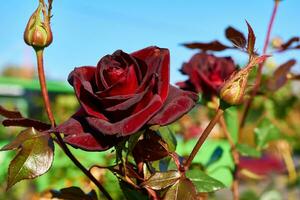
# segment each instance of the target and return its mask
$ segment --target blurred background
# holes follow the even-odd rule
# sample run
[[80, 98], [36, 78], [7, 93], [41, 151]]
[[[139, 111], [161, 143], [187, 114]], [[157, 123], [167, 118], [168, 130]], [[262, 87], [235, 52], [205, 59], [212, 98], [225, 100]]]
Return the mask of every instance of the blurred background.
[[[230, 25], [243, 32], [247, 30], [245, 19], [249, 22], [253, 28], [257, 37], [256, 48], [261, 51], [273, 5], [273, 0], [262, 0], [240, 1], [236, 0], [226, 1], [213, 0], [209, 1], [199, 1], [193, 0], [187, 1], [175, 0], [171, 2], [155, 0], [150, 2], [134, 0], [128, 1], [99, 1], [61, 0], [53, 2], [53, 9], [52, 28], [54, 36], [54, 41], [45, 53], [45, 64], [48, 77], [55, 80], [66, 80], [69, 72], [76, 66], [89, 65], [96, 65], [99, 59], [107, 54], [112, 54], [116, 49], [121, 49], [127, 52], [132, 52], [151, 45], [169, 48], [171, 53], [171, 82], [174, 83], [183, 79], [178, 70], [183, 62], [189, 59], [193, 52], [181, 46], [183, 42], [202, 41], [210, 41], [216, 39], [225, 40], [224, 29]], [[28, 18], [37, 6], [37, 0], [24, 1], [16, 0], [10, 0], [2, 4], [0, 8], [0, 67], [2, 71], [8, 67], [33, 67], [35, 63], [34, 51], [23, 42], [23, 34]], [[271, 36], [279, 36], [286, 40], [300, 32], [300, 27], [298, 23], [300, 2], [296, 0], [284, 0], [280, 5]], [[244, 63], [246, 56], [234, 55], [236, 62]], [[227, 51], [221, 54], [228, 55]]]
[[[245, 33], [247, 32], [245, 19], [251, 24], [257, 37], [256, 48], [261, 52], [266, 33], [268, 23], [273, 7], [273, 0], [263, 0], [240, 1], [236, 0], [226, 1], [213, 0], [207, 1], [192, 0], [188, 1], [177, 0], [169, 1], [154, 0], [150, 1], [133, 0], [129, 1], [115, 0], [108, 1], [54, 0], [53, 7], [52, 29], [54, 36], [54, 40], [50, 47], [45, 50], [45, 66], [49, 90], [55, 113], [58, 122], [65, 120], [77, 109], [78, 104], [71, 88], [66, 82], [69, 72], [75, 67], [86, 65], [95, 66], [101, 57], [112, 53], [119, 48], [128, 53], [153, 45], [170, 49], [171, 56], [170, 76], [172, 84], [187, 79], [179, 71], [182, 63], [188, 60], [197, 51], [184, 48], [181, 43], [198, 41], [207, 42], [217, 39], [225, 42], [224, 29], [230, 25]], [[39, 0], [11, 0], [3, 2], [0, 7], [0, 105], [13, 109], [18, 108], [24, 115], [39, 119], [47, 120], [44, 112], [37, 79], [36, 68], [35, 52], [23, 42], [23, 32], [30, 16], [37, 6]], [[80, 186], [88, 191], [92, 186], [76, 169], [61, 152], [57, 150], [54, 164], [50, 172], [34, 181], [25, 181], [14, 187], [9, 193], [4, 193], [6, 182], [8, 164], [14, 154], [13, 152], [0, 152], [0, 199], [39, 199], [42, 192], [51, 188], [58, 189], [73, 185]], [[283, 0], [279, 7], [271, 37], [281, 38], [285, 41], [292, 37], [300, 35], [299, 14], [300, 0]], [[78, 149], [73, 152], [80, 158], [86, 166], [90, 166], [96, 160], [103, 165], [111, 163], [110, 152], [86, 154]], [[229, 145], [222, 143], [207, 145], [206, 152], [212, 152], [198, 160], [207, 162], [217, 146], [221, 146], [226, 153], [220, 165], [233, 165], [229, 157]], [[0, 127], [0, 147], [12, 139], [21, 130], [17, 128], [6, 128]], [[292, 57], [299, 58], [300, 52], [290, 51], [283, 55], [272, 57], [267, 64], [272, 67]], [[247, 55], [237, 52], [224, 51], [216, 55], [232, 56], [236, 62], [241, 65], [247, 62]], [[214, 177], [222, 177], [226, 185], [230, 185], [232, 178], [225, 169], [220, 169], [224, 171], [215, 172]], [[179, 153], [185, 154], [193, 147], [193, 143], [186, 144], [183, 149], [179, 142]], [[103, 172], [97, 172], [99, 176], [109, 182], [117, 183], [112, 174], [103, 176]], [[173, 127], [175, 131], [183, 124], [190, 123], [191, 119], [186, 119]], [[115, 198], [123, 199], [114, 187], [107, 188], [115, 193]], [[293, 67], [293, 71], [300, 72], [300, 63]], [[193, 115], [204, 115], [195, 111]]]

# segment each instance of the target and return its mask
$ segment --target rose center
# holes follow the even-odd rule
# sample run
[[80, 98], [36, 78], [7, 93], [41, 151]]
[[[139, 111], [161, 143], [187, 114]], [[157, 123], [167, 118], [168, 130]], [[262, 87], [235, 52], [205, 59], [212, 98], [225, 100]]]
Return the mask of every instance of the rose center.
[[113, 62], [111, 66], [108, 66], [104, 72], [105, 79], [107, 84], [110, 86], [116, 83], [123, 77], [124, 77], [125, 73], [124, 74], [125, 70], [121, 67], [120, 68], [120, 64], [116, 62]]

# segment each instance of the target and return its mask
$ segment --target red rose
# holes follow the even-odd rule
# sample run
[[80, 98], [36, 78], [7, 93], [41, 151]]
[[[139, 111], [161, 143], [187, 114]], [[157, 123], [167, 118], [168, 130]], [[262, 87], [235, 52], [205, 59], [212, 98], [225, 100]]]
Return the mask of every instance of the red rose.
[[87, 150], [104, 150], [114, 145], [118, 141], [124, 137], [133, 134], [147, 126], [156, 125], [166, 125], [174, 121], [190, 110], [195, 104], [197, 97], [194, 93], [183, 91], [170, 85], [169, 82], [169, 50], [156, 47], [149, 47], [130, 54], [125, 53], [119, 50], [111, 55], [104, 56], [99, 62], [96, 67], [87, 66], [76, 68], [70, 73], [68, 81], [74, 88], [77, 97], [81, 105], [81, 109], [66, 122], [57, 127], [57, 131], [65, 134], [64, 140], [71, 145]]
[[184, 74], [188, 75], [189, 79], [186, 81], [177, 83], [178, 86], [183, 89], [198, 92], [196, 93], [202, 92], [205, 96], [210, 97], [213, 95], [218, 95], [219, 90], [222, 85], [227, 78], [236, 70], [233, 60], [229, 57], [216, 57], [216, 56], [204, 53], [197, 53], [191, 58], [189, 62], [183, 64], [181, 71]]

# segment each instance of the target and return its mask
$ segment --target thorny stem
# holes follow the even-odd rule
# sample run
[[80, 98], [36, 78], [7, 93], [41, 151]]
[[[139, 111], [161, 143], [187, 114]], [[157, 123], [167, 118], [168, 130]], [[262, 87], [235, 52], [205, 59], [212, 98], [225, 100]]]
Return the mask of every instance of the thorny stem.
[[[38, 72], [39, 80], [42, 93], [42, 95], [46, 110], [48, 117], [51, 123], [52, 127], [55, 127], [55, 120], [51, 108], [46, 82], [44, 70], [43, 59], [43, 49], [35, 49], [37, 58]], [[55, 133], [56, 139], [57, 137], [57, 142], [62, 149], [65, 153], [76, 166], [94, 183], [104, 195], [108, 200], [112, 200], [112, 198], [109, 194], [97, 179], [79, 162], [67, 147], [59, 133]]]
[[238, 175], [239, 159], [239, 155], [240, 157], [238, 150], [237, 152], [236, 146], [229, 132], [228, 131], [225, 121], [224, 116], [221, 116], [219, 122], [229, 143], [231, 148], [231, 152], [233, 159], [235, 167], [234, 169], [233, 176], [232, 191], [233, 195], [233, 199], [235, 200], [239, 200], [239, 186]]
[[[259, 89], [261, 83], [262, 75], [262, 69], [264, 65], [265, 62], [259, 63], [258, 70], [255, 82], [250, 98], [246, 101], [244, 111], [243, 111], [240, 125], [240, 129], [242, 129], [244, 127], [246, 119], [248, 113], [252, 103]], [[269, 23], [267, 32], [264, 45], [262, 54], [265, 55], [267, 51], [268, 46], [270, 41], [270, 36], [272, 29], [274, 21], [277, 11], [279, 3], [279, 0], [275, 0], [274, 6], [271, 17]]]
[[187, 160], [184, 165], [185, 170], [188, 170], [193, 160], [200, 149], [202, 145], [207, 138], [209, 134], [217, 122], [218, 122], [224, 111], [223, 110], [219, 108], [216, 113], [214, 117], [210, 122], [206, 128], [201, 135], [193, 149]]

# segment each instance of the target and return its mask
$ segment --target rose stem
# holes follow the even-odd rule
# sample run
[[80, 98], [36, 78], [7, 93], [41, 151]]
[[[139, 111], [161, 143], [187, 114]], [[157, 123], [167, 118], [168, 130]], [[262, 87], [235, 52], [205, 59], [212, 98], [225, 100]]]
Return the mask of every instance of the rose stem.
[[[44, 70], [43, 57], [43, 49], [35, 49], [36, 55], [37, 57], [38, 73], [40, 85], [43, 99], [46, 109], [47, 114], [52, 126], [54, 127], [55, 125], [55, 120], [51, 108], [46, 82]], [[61, 148], [62, 148], [65, 153], [78, 168], [95, 184], [104, 195], [107, 199], [112, 200], [111, 196], [109, 194], [97, 179], [79, 162], [67, 147], [59, 133], [55, 133], [56, 139], [57, 137], [57, 142]]]
[[198, 152], [204, 142], [215, 125], [218, 122], [224, 111], [223, 110], [219, 108], [216, 113], [214, 117], [210, 122], [201, 135], [193, 149], [187, 160], [184, 165], [185, 170], [188, 170], [194, 158]]
[[[259, 63], [258, 70], [255, 82], [250, 98], [246, 101], [244, 111], [243, 111], [241, 120], [240, 125], [240, 129], [242, 129], [245, 124], [246, 118], [254, 98], [257, 93], [261, 83], [262, 75], [262, 69], [264, 65], [265, 62]], [[269, 23], [265, 40], [262, 55], [266, 54], [267, 50], [270, 40], [270, 36], [274, 21], [277, 11], [278, 6], [279, 4], [279, 0], [275, 0], [274, 6], [271, 17]]]
[[225, 136], [227, 139], [229, 143], [231, 148], [231, 152], [233, 159], [235, 167], [234, 169], [233, 176], [232, 191], [233, 195], [233, 199], [235, 200], [239, 200], [239, 187], [238, 174], [239, 158], [239, 154], [236, 148], [236, 146], [229, 132], [228, 131], [225, 121], [224, 116], [222, 115], [219, 121], [220, 124], [222, 129], [224, 132]]

